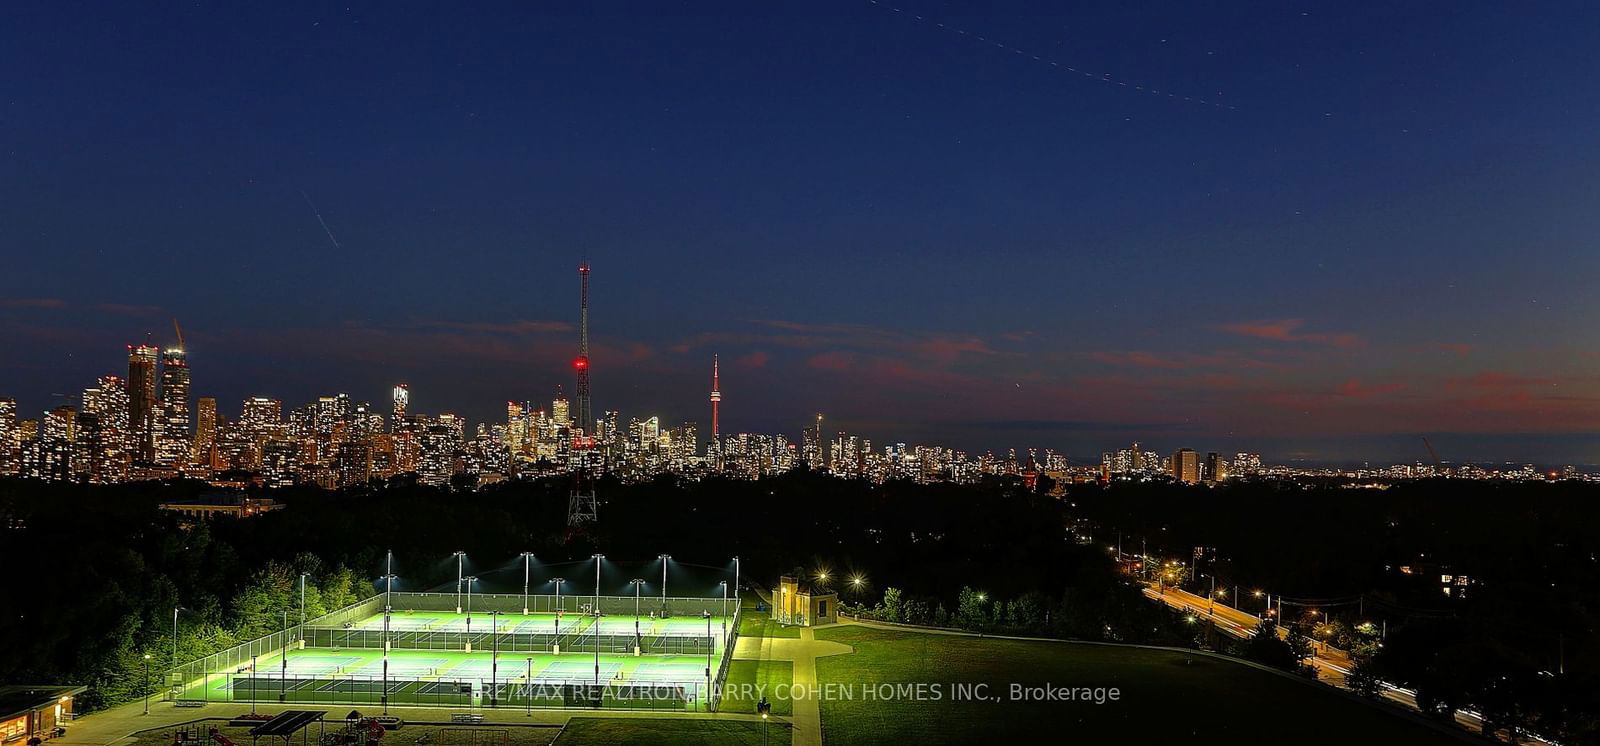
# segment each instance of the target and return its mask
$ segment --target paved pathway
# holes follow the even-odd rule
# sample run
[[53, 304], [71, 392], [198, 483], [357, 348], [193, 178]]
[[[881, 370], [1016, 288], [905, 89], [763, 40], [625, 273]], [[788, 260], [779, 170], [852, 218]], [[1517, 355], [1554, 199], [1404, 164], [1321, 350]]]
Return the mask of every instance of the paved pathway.
[[792, 739], [793, 746], [822, 746], [822, 736], [819, 699], [815, 695], [819, 692], [815, 661], [819, 657], [852, 653], [853, 649], [846, 644], [816, 639], [811, 628], [800, 628], [800, 638], [739, 638], [734, 653], [735, 660], [793, 661], [793, 691], [791, 723], [793, 728]]

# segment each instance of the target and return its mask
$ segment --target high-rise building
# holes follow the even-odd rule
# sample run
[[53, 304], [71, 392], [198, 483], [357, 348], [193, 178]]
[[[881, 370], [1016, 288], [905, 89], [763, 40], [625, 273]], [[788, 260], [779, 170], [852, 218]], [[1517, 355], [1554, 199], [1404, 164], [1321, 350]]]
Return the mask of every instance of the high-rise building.
[[18, 472], [19, 438], [16, 416], [16, 404], [13, 398], [0, 398], [0, 475], [13, 475]]
[[1206, 459], [1204, 471], [1204, 479], [1209, 482], [1219, 482], [1227, 479], [1227, 465], [1225, 460], [1216, 452], [1208, 452]]
[[1184, 448], [1179, 450], [1173, 455], [1171, 463], [1171, 473], [1174, 478], [1182, 482], [1191, 484], [1200, 482], [1200, 467], [1198, 453], [1192, 449]]
[[85, 413], [94, 413], [99, 417], [102, 428], [108, 432], [115, 431], [126, 440], [130, 420], [129, 401], [126, 383], [118, 376], [102, 376], [95, 386], [83, 391], [83, 405]]
[[1260, 454], [1244, 452], [1238, 452], [1232, 463], [1232, 474], [1236, 476], [1248, 476], [1257, 474], [1262, 468], [1262, 460]]
[[551, 418], [555, 427], [559, 428], [566, 427], [572, 427], [569, 404], [568, 400], [565, 397], [558, 393], [556, 397], [552, 402], [551, 411]]
[[407, 415], [410, 396], [408, 384], [402, 383], [394, 387], [392, 393], [393, 406], [392, 413], [392, 428], [399, 428]]
[[159, 429], [159, 413], [157, 401], [156, 369], [158, 349], [150, 345], [129, 345], [129, 370], [127, 384], [129, 408], [130, 449], [135, 460], [153, 463], [156, 458], [156, 441]]
[[75, 471], [74, 467], [75, 443], [77, 432], [77, 410], [69, 405], [62, 405], [48, 411], [43, 420], [39, 442], [39, 461], [38, 478], [55, 481], [68, 481], [72, 479]]
[[156, 460], [162, 463], [180, 465], [187, 464], [192, 456], [193, 442], [190, 430], [190, 372], [183, 347], [173, 347], [163, 350], [160, 393], [160, 421]]
[[203, 397], [197, 400], [196, 417], [196, 430], [193, 457], [194, 462], [208, 466], [212, 465], [217, 441], [217, 420], [216, 399], [209, 397]]
[[802, 446], [801, 456], [811, 469], [818, 470], [825, 468], [826, 460], [823, 452], [822, 425], [823, 414], [817, 413], [814, 425], [803, 429]]

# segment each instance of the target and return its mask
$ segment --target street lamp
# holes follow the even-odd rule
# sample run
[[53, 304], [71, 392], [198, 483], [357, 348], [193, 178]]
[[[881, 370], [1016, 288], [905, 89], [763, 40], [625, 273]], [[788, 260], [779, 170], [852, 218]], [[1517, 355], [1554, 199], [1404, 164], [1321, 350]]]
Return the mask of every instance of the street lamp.
[[150, 693], [149, 674], [149, 664], [151, 657], [150, 653], [143, 654], [144, 666], [144, 715], [149, 715], [149, 697]]
[[458, 563], [458, 576], [457, 591], [458, 601], [456, 609], [457, 614], [462, 613], [462, 601], [463, 567], [465, 551], [456, 551], [453, 556], [457, 557]]
[[529, 586], [531, 574], [531, 560], [533, 556], [533, 552], [523, 552], [521, 556], [523, 557], [525, 565], [523, 615], [529, 615], [529, 609], [528, 598], [529, 596]]

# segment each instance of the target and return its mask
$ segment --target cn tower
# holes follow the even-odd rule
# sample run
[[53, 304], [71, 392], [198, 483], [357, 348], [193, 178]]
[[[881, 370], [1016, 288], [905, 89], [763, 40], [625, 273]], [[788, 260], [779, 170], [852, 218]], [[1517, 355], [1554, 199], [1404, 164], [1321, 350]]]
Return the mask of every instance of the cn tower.
[[718, 356], [714, 354], [713, 371], [713, 382], [710, 399], [712, 409], [711, 424], [711, 433], [714, 439], [720, 434], [719, 425], [719, 408], [721, 397], [719, 386], [719, 371]]
[[594, 428], [591, 410], [589, 376], [588, 296], [590, 266], [586, 260], [579, 267], [581, 289], [580, 322], [580, 346], [579, 353], [573, 363], [576, 374], [577, 395], [574, 434], [587, 434]]

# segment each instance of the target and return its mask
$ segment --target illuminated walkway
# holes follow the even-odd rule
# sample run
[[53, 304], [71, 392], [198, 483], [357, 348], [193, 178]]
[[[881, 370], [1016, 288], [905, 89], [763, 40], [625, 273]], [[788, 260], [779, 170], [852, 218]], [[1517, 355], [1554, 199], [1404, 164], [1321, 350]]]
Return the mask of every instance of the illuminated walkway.
[[812, 628], [800, 628], [800, 639], [739, 637], [734, 653], [734, 660], [793, 661], [792, 735], [793, 746], [820, 746], [822, 742], [820, 701], [813, 695], [817, 690], [816, 658], [851, 653], [854, 649], [842, 643], [816, 640]]

